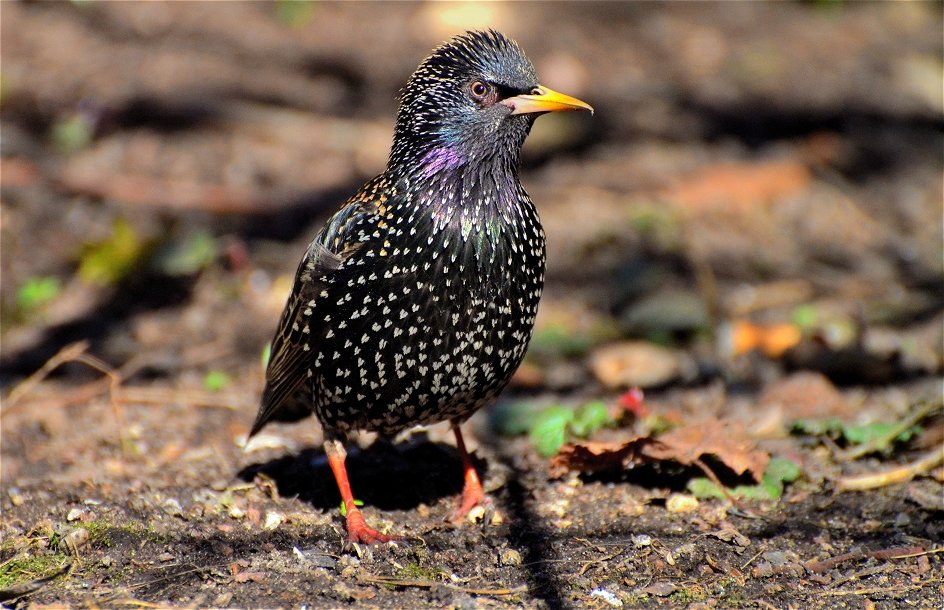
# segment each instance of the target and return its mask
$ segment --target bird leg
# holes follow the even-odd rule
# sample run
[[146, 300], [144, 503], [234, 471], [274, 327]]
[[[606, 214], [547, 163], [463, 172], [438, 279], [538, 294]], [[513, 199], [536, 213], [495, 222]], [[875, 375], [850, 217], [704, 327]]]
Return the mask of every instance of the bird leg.
[[328, 461], [337, 483], [346, 511], [346, 522], [349, 541], [355, 543], [371, 544], [376, 543], [383, 543], [396, 540], [395, 537], [383, 534], [367, 526], [364, 517], [355, 503], [345, 467], [346, 451], [342, 443], [334, 438], [323, 442]]
[[460, 428], [458, 424], [453, 423], [452, 426], [464, 472], [464, 485], [462, 494], [459, 504], [449, 517], [449, 521], [454, 524], [458, 524], [462, 522], [473, 508], [478, 505], [487, 506], [490, 502], [484, 491], [483, 487], [466, 448]]

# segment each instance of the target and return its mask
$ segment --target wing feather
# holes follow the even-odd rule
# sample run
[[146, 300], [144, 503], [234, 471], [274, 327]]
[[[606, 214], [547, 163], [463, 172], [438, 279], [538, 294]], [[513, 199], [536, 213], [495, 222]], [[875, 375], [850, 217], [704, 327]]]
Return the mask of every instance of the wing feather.
[[316, 329], [303, 330], [308, 321], [304, 313], [318, 299], [327, 278], [363, 246], [364, 242], [355, 240], [353, 227], [363, 225], [363, 221], [376, 218], [380, 210], [377, 202], [363, 194], [372, 192], [370, 183], [361, 193], [350, 200], [331, 218], [309, 245], [296, 271], [294, 285], [282, 314], [272, 343], [266, 374], [266, 384], [258, 413], [250, 433], [250, 437], [271, 421], [295, 421], [311, 414], [313, 396], [307, 383], [310, 352], [304, 346]]

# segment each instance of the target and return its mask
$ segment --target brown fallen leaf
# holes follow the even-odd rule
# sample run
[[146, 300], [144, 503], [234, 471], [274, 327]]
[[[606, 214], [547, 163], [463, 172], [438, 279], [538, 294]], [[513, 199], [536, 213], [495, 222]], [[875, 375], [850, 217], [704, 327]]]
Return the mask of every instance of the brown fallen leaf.
[[774, 407], [782, 409], [789, 419], [809, 419], [846, 418], [852, 413], [849, 403], [839, 390], [822, 374], [814, 372], [799, 372], [769, 385], [760, 396], [759, 403], [761, 407]]
[[589, 441], [585, 443], [564, 445], [551, 460], [551, 475], [555, 477], [563, 476], [567, 471], [576, 471], [588, 473], [629, 467], [630, 465], [643, 463], [647, 461], [643, 453], [643, 449], [650, 444], [659, 442], [652, 437], [648, 436], [637, 436], [626, 441], [606, 442]]
[[693, 465], [704, 455], [713, 455], [739, 476], [748, 471], [758, 482], [769, 463], [770, 456], [766, 451], [758, 450], [739, 425], [714, 419], [707, 419], [672, 430], [658, 437], [638, 436], [622, 441], [608, 442], [590, 442], [565, 445], [551, 461], [551, 475], [558, 477], [569, 471], [594, 472], [663, 461], [674, 462], [687, 466]]
[[684, 465], [693, 465], [703, 455], [713, 455], [738, 475], [748, 472], [759, 482], [771, 456], [766, 452], [755, 448], [755, 442], [749, 439], [740, 425], [732, 422], [715, 419], [707, 419], [674, 429], [658, 437], [658, 443], [647, 446], [646, 455], [655, 460], [675, 461]]
[[739, 547], [748, 547], [751, 543], [750, 539], [739, 531], [729, 522], [723, 521], [718, 530], [708, 533], [707, 535], [718, 539], [725, 542], [729, 542]]

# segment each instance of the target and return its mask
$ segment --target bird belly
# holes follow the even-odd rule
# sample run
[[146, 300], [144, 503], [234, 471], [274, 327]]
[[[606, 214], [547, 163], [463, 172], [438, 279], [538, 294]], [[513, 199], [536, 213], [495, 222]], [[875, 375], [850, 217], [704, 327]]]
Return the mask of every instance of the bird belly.
[[332, 327], [311, 351], [314, 355], [312, 374], [316, 414], [326, 428], [338, 434], [361, 429], [392, 435], [407, 428], [447, 420], [461, 421], [495, 398], [510, 379], [524, 355], [530, 337], [543, 279], [543, 257], [540, 277], [520, 274], [518, 270], [535, 268], [524, 261], [511, 261], [511, 267], [501, 269], [501, 282], [485, 274], [460, 282], [454, 268], [431, 266], [426, 274], [422, 264], [388, 265], [382, 273], [376, 270], [370, 288], [347, 298], [351, 293], [342, 275], [323, 302], [334, 305], [329, 323]]

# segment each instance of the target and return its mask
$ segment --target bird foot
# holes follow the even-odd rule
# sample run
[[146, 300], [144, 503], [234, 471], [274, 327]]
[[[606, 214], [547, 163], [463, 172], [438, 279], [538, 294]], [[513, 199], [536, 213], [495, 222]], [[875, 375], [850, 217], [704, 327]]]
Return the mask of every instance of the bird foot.
[[486, 523], [492, 522], [492, 517], [495, 513], [495, 508], [492, 500], [480, 487], [472, 490], [466, 489], [461, 497], [457, 506], [449, 516], [447, 520], [454, 525], [459, 525], [468, 519], [473, 522], [481, 520]]
[[378, 543], [397, 542], [400, 538], [382, 533], [369, 527], [366, 523], [360, 511], [356, 510], [349, 510], [347, 516], [347, 529], [349, 542], [369, 545]]

